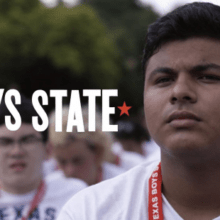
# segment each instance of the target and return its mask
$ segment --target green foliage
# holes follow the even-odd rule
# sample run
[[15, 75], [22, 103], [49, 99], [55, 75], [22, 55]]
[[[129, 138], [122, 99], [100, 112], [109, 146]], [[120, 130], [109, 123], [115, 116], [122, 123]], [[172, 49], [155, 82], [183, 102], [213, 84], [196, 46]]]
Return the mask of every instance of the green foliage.
[[[46, 60], [51, 68], [51, 73], [55, 69], [67, 71], [73, 78], [81, 79], [88, 78], [92, 87], [103, 88], [110, 88], [117, 85], [120, 73], [120, 64], [118, 61], [118, 52], [113, 40], [108, 36], [106, 27], [100, 21], [93, 9], [89, 6], [82, 5], [72, 8], [65, 8], [61, 6], [53, 9], [44, 8], [37, 0], [31, 0], [30, 4], [23, 0], [11, 0], [10, 1], [0, 0], [0, 7], [5, 12], [0, 15], [0, 58], [2, 62], [0, 63], [1, 81], [1, 85], [6, 85], [13, 81], [19, 84], [22, 78], [36, 63], [40, 65], [38, 60]], [[51, 80], [60, 80], [55, 78], [51, 74]], [[29, 77], [32, 78], [32, 73], [29, 73]], [[44, 72], [44, 69], [39, 70]], [[26, 85], [20, 85], [23, 87]]]
[[148, 25], [156, 19], [157, 15], [149, 8], [139, 7], [134, 0], [86, 0], [87, 4], [83, 4], [72, 8], [65, 8], [61, 5], [52, 9], [45, 8], [38, 0], [0, 0], [0, 82], [0, 86], [6, 87], [12, 83], [17, 83], [26, 94], [32, 92], [37, 89], [43, 89], [47, 91], [50, 89], [83, 89], [89, 88], [106, 89], [119, 89], [119, 97], [114, 99], [112, 106], [121, 105], [125, 100], [128, 105], [133, 106], [132, 111], [136, 110], [142, 106], [143, 81], [140, 66], [143, 46], [146, 32]]
[[122, 41], [126, 47], [122, 45], [122, 50], [125, 51], [124, 55], [126, 56], [130, 55], [135, 56], [138, 55], [133, 53], [140, 50], [139, 44], [142, 44], [144, 42], [144, 38], [146, 34], [147, 28], [149, 24], [155, 21], [158, 16], [150, 7], [140, 7], [136, 2], [136, 0], [119, 0], [115, 1], [109, 0], [83, 0], [88, 3], [97, 10], [100, 16], [106, 23], [110, 29], [113, 33], [115, 38], [119, 41], [117, 46], [120, 46]]
[[12, 11], [16, 10], [16, 9], [21, 11], [25, 13], [31, 10], [39, 5], [39, 1], [37, 0], [32, 0], [27, 2], [27, 0], [9, 0], [11, 1], [5, 0], [1, 0], [0, 3], [0, 10], [1, 14], [8, 15], [9, 12]]
[[[120, 55], [122, 59], [124, 70], [120, 80], [119, 91], [119, 95], [122, 99], [127, 100], [128, 104], [133, 106], [132, 110], [137, 109], [143, 106], [143, 78], [143, 74], [141, 70], [141, 62], [143, 47], [148, 25], [155, 21], [158, 16], [150, 7], [141, 7], [137, 4], [135, 0], [119, 0], [115, 1], [109, 0], [81, 0], [90, 5], [98, 11], [99, 15], [105, 22], [111, 31], [112, 37], [116, 42], [119, 49]], [[121, 103], [124, 100], [120, 100]]]

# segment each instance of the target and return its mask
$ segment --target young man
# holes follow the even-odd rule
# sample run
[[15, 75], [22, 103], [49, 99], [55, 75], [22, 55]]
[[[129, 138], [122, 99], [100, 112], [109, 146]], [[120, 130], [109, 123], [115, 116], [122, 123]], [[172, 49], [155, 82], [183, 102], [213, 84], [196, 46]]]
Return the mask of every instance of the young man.
[[144, 64], [145, 78], [144, 101], [147, 126], [152, 137], [161, 148], [161, 165], [156, 163], [148, 167], [141, 165], [113, 179], [84, 190], [71, 199], [62, 210], [58, 220], [100, 220], [115, 219], [126, 220], [151, 220], [155, 219], [176, 220], [220, 220], [220, 134], [220, 22], [220, 7], [209, 3], [192, 3], [179, 8], [167, 15], [158, 19], [155, 23], [150, 26], [148, 32], [143, 63]]
[[119, 121], [118, 124], [118, 132], [115, 133], [116, 138], [118, 142], [122, 145], [123, 150], [127, 151], [128, 152], [135, 152], [135, 153], [140, 155], [145, 156], [145, 152], [143, 148], [143, 142], [150, 138], [145, 130], [140, 124], [133, 121], [128, 121], [130, 120], [126, 121]]
[[118, 132], [115, 133], [116, 138], [121, 145], [123, 150], [126, 152], [133, 152], [144, 157], [146, 161], [150, 163], [157, 160], [160, 160], [160, 150], [159, 146], [157, 146], [153, 140], [149, 141], [150, 138], [145, 129], [140, 124], [133, 121], [119, 121], [118, 124]]
[[106, 132], [102, 132], [101, 127], [101, 115], [96, 112], [96, 129], [93, 133], [88, 131], [88, 108], [83, 108], [82, 114], [84, 122], [85, 132], [77, 132], [76, 127], [73, 127], [73, 132], [66, 132], [66, 129], [68, 121], [69, 107], [65, 106], [62, 110], [63, 115], [62, 120], [62, 125], [63, 127], [62, 132], [55, 132], [55, 114], [51, 113], [49, 130], [50, 142], [53, 148], [53, 152], [54, 156], [57, 161], [60, 170], [53, 173], [46, 178], [51, 179], [58, 178], [64, 176], [69, 177], [73, 177], [81, 179], [87, 183], [88, 185], [92, 185], [100, 182], [104, 180], [112, 178], [124, 172], [125, 170], [113, 164], [104, 161], [109, 160], [112, 155], [111, 150], [112, 140], [112, 136]]
[[20, 115], [21, 115], [22, 123], [20, 127], [17, 131], [9, 131], [5, 124], [5, 115], [11, 115], [4, 102], [0, 106], [0, 220], [11, 220], [20, 219], [25, 220], [29, 219], [38, 220], [55, 220], [59, 211], [63, 205], [73, 194], [86, 187], [86, 184], [80, 180], [74, 179], [61, 179], [58, 181], [52, 181], [48, 182], [43, 179], [43, 162], [46, 157], [46, 151], [47, 131], [39, 132], [34, 129], [32, 125], [32, 116], [37, 116], [36, 112], [33, 107], [31, 101], [23, 97], [21, 99], [21, 105], [15, 105]]

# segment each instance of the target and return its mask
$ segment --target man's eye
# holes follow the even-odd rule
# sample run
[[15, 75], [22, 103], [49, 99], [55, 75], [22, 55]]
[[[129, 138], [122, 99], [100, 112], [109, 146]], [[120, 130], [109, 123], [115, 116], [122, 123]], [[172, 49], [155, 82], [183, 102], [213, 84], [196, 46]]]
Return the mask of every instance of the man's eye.
[[203, 75], [198, 78], [204, 80], [217, 81], [215, 80], [220, 81], [220, 77], [212, 75]]
[[162, 77], [164, 78], [160, 78], [156, 80], [156, 84], [164, 83], [169, 82], [172, 80], [170, 77]]
[[13, 142], [12, 140], [0, 140], [0, 145], [3, 146], [8, 146], [14, 143]]

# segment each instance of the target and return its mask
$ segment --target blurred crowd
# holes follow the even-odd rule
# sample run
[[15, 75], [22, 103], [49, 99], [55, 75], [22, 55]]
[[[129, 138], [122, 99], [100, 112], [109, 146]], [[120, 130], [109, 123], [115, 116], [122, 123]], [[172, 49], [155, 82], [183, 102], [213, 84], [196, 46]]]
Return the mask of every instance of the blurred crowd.
[[159, 148], [155, 142], [151, 140], [147, 131], [138, 120], [129, 120], [129, 116], [124, 120], [118, 121], [118, 132], [111, 133], [102, 131], [101, 126], [101, 113], [97, 108], [96, 113], [96, 129], [93, 133], [88, 131], [88, 106], [83, 106], [82, 110], [85, 132], [77, 132], [77, 128], [73, 126], [72, 132], [66, 132], [69, 113], [69, 106], [64, 106], [62, 110], [62, 132], [55, 132], [55, 113], [53, 110], [49, 116], [49, 126], [47, 130], [42, 132], [36, 131], [32, 125], [32, 117], [37, 115], [30, 100], [22, 96], [21, 105], [16, 105], [22, 120], [21, 127], [16, 131], [12, 131], [8, 130], [5, 124], [5, 116], [11, 114], [3, 100], [0, 106], [0, 184], [1, 188], [0, 203], [0, 219], [5, 220], [18, 219], [23, 216], [22, 220], [27, 219], [56, 219], [60, 210], [67, 200], [79, 191], [87, 187], [117, 176], [142, 163], [148, 164], [160, 160], [160, 153]]

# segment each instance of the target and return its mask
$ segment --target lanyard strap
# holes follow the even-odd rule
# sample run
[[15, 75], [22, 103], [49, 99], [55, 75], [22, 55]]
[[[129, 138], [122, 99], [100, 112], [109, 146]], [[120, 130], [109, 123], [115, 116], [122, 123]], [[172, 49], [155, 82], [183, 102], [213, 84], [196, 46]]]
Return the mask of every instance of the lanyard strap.
[[117, 166], [119, 166], [121, 162], [119, 155], [116, 155], [116, 159], [115, 162]]
[[162, 185], [161, 165], [161, 163], [160, 162], [159, 164], [153, 172], [149, 180], [149, 191], [148, 212], [149, 220], [163, 220], [162, 201], [161, 189]]
[[30, 207], [28, 212], [26, 216], [24, 218], [23, 216], [21, 220], [27, 220], [28, 218], [37, 207], [42, 200], [45, 194], [46, 190], [46, 185], [44, 181], [42, 180], [33, 199], [30, 204]]

